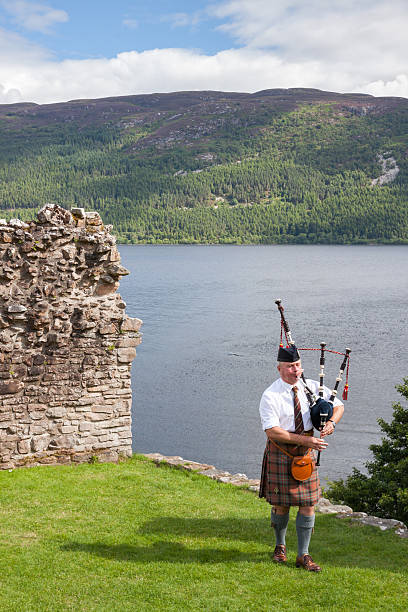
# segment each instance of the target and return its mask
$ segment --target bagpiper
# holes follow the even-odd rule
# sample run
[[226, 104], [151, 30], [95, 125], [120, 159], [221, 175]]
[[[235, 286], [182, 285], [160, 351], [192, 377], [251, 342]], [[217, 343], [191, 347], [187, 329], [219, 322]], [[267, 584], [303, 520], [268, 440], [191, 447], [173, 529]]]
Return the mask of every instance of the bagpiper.
[[[332, 435], [344, 412], [344, 405], [336, 396], [344, 370], [348, 369], [350, 349], [346, 349], [336, 384], [332, 391], [323, 384], [325, 343], [321, 343], [320, 354], [320, 378], [319, 382], [304, 377], [299, 351], [296, 347], [284, 316], [280, 300], [276, 300], [281, 316], [281, 340], [277, 357], [277, 367], [280, 377], [266, 389], [262, 396], [260, 404], [260, 414], [262, 425], [267, 437], [263, 461], [259, 495], [264, 498], [272, 505], [271, 516], [271, 524], [275, 532], [275, 547], [272, 561], [279, 563], [287, 563], [286, 538], [290, 506], [297, 506], [296, 526], [298, 545], [296, 561], [296, 567], [315, 572], [320, 572], [321, 568], [312, 558], [308, 551], [315, 520], [315, 507], [321, 495], [320, 485], [316, 463], [316, 450], [319, 454], [329, 446], [326, 437]], [[285, 348], [282, 342], [282, 329], [288, 342]], [[314, 427], [320, 431], [320, 436], [314, 435]], [[343, 399], [347, 393], [348, 383], [344, 390]]]

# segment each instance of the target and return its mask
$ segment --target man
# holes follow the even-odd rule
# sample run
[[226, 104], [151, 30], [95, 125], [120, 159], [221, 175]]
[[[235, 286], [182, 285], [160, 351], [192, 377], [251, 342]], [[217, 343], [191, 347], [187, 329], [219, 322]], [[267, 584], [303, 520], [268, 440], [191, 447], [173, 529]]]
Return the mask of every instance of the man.
[[[296, 526], [298, 542], [298, 552], [296, 560], [296, 567], [303, 567], [306, 571], [320, 572], [322, 568], [313, 561], [308, 549], [315, 521], [314, 508], [320, 497], [320, 485], [316, 467], [309, 479], [301, 482], [294, 479], [291, 473], [291, 458], [284, 453], [281, 448], [294, 456], [303, 455], [310, 449], [322, 452], [328, 445], [324, 438], [333, 433], [336, 425], [342, 417], [344, 409], [343, 404], [336, 398], [333, 403], [333, 414], [320, 433], [320, 438], [313, 436], [313, 428], [304, 384], [301, 379], [302, 371], [300, 357], [295, 345], [287, 348], [280, 347], [278, 354], [278, 370], [281, 377], [267, 388], [262, 396], [260, 404], [260, 414], [263, 428], [268, 438], [264, 455], [259, 496], [265, 498], [273, 507], [271, 513], [271, 523], [275, 530], [276, 542], [273, 558], [274, 562], [283, 563], [287, 561], [285, 540], [290, 507], [295, 506], [299, 507], [296, 519]], [[307, 380], [307, 386], [317, 395], [319, 385], [316, 381]], [[330, 390], [324, 386], [324, 400], [330, 398]]]

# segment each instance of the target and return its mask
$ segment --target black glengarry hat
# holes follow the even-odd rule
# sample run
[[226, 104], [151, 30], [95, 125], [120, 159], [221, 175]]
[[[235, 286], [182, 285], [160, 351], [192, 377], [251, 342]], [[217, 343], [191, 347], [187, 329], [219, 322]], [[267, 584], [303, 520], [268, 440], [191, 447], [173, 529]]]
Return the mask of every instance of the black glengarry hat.
[[297, 349], [295, 345], [291, 345], [287, 347], [279, 347], [278, 355], [277, 360], [279, 362], [287, 362], [292, 363], [300, 360], [300, 356]]

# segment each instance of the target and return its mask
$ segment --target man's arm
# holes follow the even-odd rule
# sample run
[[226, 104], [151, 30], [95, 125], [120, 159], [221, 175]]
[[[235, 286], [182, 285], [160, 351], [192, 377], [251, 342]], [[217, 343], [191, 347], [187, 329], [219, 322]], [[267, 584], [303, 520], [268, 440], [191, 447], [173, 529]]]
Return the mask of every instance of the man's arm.
[[321, 439], [316, 437], [301, 435], [286, 431], [286, 430], [280, 427], [273, 427], [264, 431], [270, 440], [277, 442], [283, 442], [306, 447], [318, 450], [324, 450], [328, 445], [328, 443]]

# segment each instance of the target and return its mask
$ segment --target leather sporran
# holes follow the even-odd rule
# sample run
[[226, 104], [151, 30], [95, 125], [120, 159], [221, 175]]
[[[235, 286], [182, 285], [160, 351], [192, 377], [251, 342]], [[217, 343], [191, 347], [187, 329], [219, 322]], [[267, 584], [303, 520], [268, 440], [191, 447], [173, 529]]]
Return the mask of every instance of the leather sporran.
[[282, 448], [274, 441], [270, 440], [271, 443], [283, 453], [292, 458], [291, 469], [291, 473], [293, 478], [298, 481], [303, 481], [309, 479], [312, 475], [315, 468], [315, 462], [311, 452], [310, 448], [305, 455], [299, 456], [294, 456]]
[[298, 481], [304, 481], [310, 478], [315, 468], [315, 462], [312, 457], [312, 456], [307, 453], [306, 455], [302, 456], [294, 456], [292, 460], [291, 467], [291, 472], [294, 479]]

